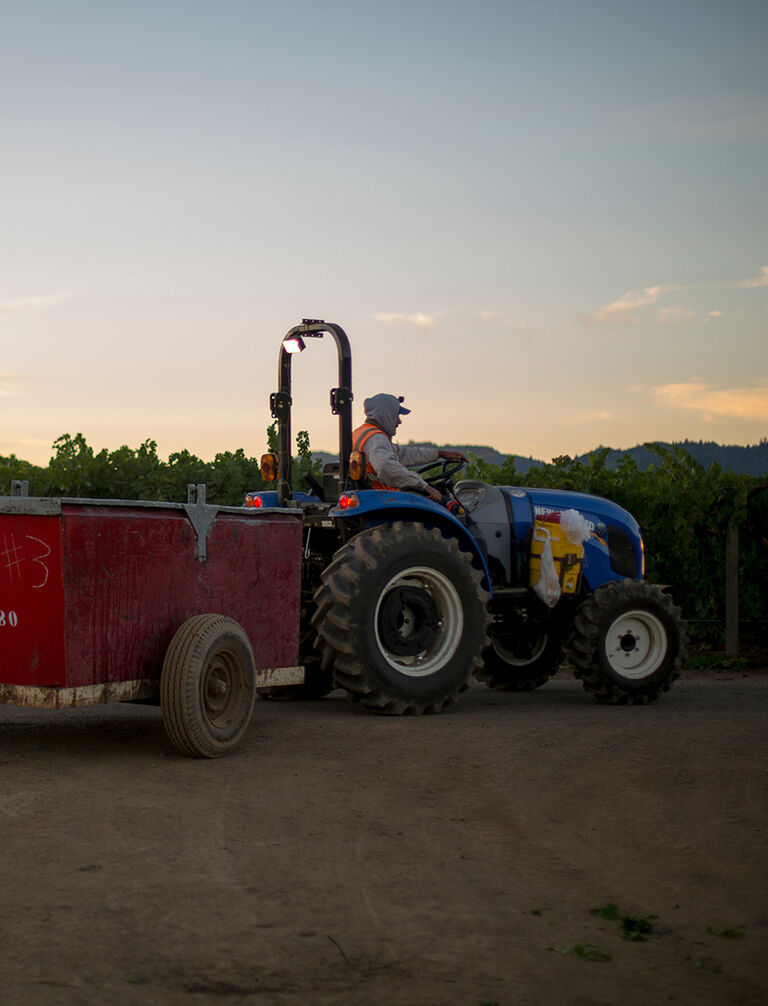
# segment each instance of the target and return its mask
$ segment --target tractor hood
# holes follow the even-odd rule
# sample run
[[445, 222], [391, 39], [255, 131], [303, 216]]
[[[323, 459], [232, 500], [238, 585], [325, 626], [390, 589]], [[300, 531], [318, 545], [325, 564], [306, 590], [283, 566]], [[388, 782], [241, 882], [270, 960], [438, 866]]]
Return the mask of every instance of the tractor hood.
[[569, 509], [574, 509], [580, 512], [591, 525], [591, 530], [600, 534], [599, 524], [622, 527], [631, 533], [640, 535], [640, 526], [631, 514], [614, 502], [599, 496], [565, 490], [538, 488], [519, 488], [511, 487], [502, 489], [512, 502], [515, 498], [526, 497], [532, 505], [534, 518], [552, 512], [562, 512]]

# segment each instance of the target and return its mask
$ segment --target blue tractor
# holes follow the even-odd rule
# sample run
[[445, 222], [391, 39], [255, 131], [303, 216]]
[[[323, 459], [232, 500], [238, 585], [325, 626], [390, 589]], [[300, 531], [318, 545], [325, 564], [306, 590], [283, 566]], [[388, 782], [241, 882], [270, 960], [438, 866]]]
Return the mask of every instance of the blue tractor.
[[[442, 506], [416, 492], [372, 490], [366, 486], [364, 457], [352, 453], [352, 389], [350, 344], [344, 330], [336, 324], [307, 319], [286, 334], [279, 352], [279, 387], [269, 403], [278, 428], [278, 451], [262, 458], [262, 476], [277, 488], [246, 495], [245, 506], [300, 509], [304, 528], [303, 587], [301, 654], [306, 676], [304, 685], [272, 690], [271, 697], [316, 698], [339, 686], [370, 711], [399, 715], [434, 712], [455, 701], [474, 677], [499, 690], [527, 691], [543, 684], [562, 666], [569, 666], [600, 702], [633, 704], [653, 701], [678, 677], [685, 648], [684, 626], [669, 594], [644, 580], [644, 547], [639, 525], [629, 513], [609, 500], [576, 492], [492, 485], [478, 480], [457, 480], [462, 462], [440, 460], [419, 469], [423, 478], [443, 495]], [[325, 466], [321, 480], [308, 476], [305, 492], [291, 487], [291, 359], [312, 338], [333, 337], [339, 355], [339, 386], [330, 390], [331, 411], [339, 418], [339, 461]]]

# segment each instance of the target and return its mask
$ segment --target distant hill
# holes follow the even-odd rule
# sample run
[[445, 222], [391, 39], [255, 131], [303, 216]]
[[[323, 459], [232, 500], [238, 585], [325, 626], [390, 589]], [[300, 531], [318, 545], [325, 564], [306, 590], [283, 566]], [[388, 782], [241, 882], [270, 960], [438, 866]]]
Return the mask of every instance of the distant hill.
[[[722, 470], [757, 477], [768, 475], [768, 439], [764, 439], [761, 443], [754, 446], [722, 445], [712, 442], [686, 440], [682, 442], [660, 444], [664, 448], [680, 447], [706, 468], [716, 462]], [[644, 446], [638, 445], [625, 451], [611, 449], [606, 459], [606, 464], [609, 469], [614, 469], [621, 458], [628, 455], [633, 458], [639, 469], [645, 471], [649, 466], [660, 464], [660, 457]], [[584, 461], [590, 456], [581, 455], [577, 460]]]
[[[455, 445], [447, 444], [441, 446], [448, 450], [459, 451], [468, 456], [472, 455], [485, 462], [498, 467], [506, 461], [509, 455], [502, 453], [491, 447], [483, 445]], [[531, 467], [543, 465], [542, 461], [529, 457], [513, 455], [516, 471], [522, 474], [526, 473]], [[435, 446], [435, 444], [409, 441], [409, 446]]]
[[[721, 445], [713, 442], [687, 441], [661, 444], [664, 448], [681, 447], [706, 468], [715, 462], [725, 471], [747, 474], [756, 477], [768, 475], [768, 438], [753, 446]], [[610, 449], [606, 459], [606, 466], [613, 471], [620, 459], [627, 455], [633, 458], [639, 469], [644, 471], [652, 465], [658, 466], [661, 459], [642, 444], [625, 450]], [[503, 464], [509, 455], [502, 453], [491, 447], [482, 445], [443, 445], [446, 449], [460, 451], [468, 455], [474, 455], [484, 461], [497, 467]], [[531, 467], [543, 465], [545, 461], [513, 454], [516, 471], [524, 475]], [[321, 452], [313, 452], [313, 456], [325, 462], [338, 460], [338, 455]], [[410, 446], [435, 446], [431, 443], [409, 441]], [[575, 459], [581, 462], [587, 461], [589, 454], [584, 454]]]
[[[473, 455], [481, 460], [497, 467], [501, 466], [506, 461], [508, 456], [490, 447], [482, 445], [454, 445], [446, 444], [440, 446], [445, 449], [462, 452], [468, 456]], [[514, 456], [516, 471], [522, 474], [526, 473], [532, 466], [539, 466], [544, 463], [531, 457]], [[338, 455], [320, 451], [313, 451], [313, 458], [319, 459], [324, 463], [338, 460]], [[430, 442], [421, 442], [409, 441], [407, 446], [432, 447], [437, 446]]]

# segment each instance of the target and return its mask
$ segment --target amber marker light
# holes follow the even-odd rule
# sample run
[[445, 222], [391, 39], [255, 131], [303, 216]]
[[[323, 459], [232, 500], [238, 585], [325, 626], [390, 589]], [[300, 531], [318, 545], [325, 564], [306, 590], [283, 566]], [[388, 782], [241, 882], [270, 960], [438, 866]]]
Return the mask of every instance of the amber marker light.
[[359, 499], [357, 495], [353, 493], [345, 493], [340, 496], [338, 504], [340, 508], [344, 510], [357, 507], [359, 504]]
[[364, 453], [360, 451], [352, 451], [349, 462], [349, 475], [352, 480], [358, 482], [363, 480], [366, 475], [367, 465]]
[[278, 457], [275, 453], [271, 452], [263, 455], [260, 460], [260, 472], [262, 479], [266, 482], [277, 481], [279, 469]]

